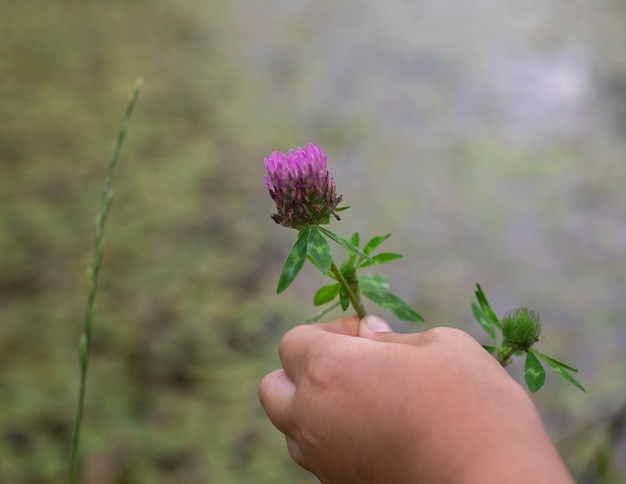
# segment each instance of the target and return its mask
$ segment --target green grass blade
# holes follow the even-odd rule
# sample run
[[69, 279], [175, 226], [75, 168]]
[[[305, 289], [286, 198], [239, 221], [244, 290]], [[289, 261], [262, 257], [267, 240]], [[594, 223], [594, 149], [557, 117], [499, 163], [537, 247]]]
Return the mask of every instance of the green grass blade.
[[88, 294], [86, 310], [79, 346], [81, 370], [79, 384], [79, 392], [75, 425], [72, 446], [70, 469], [70, 483], [74, 484], [77, 478], [80, 443], [89, 358], [91, 341], [94, 307], [98, 284], [98, 277], [101, 265], [104, 246], [103, 242], [105, 225], [110, 209], [113, 197], [112, 192], [112, 183], [113, 173], [118, 161], [121, 148], [126, 135], [131, 115], [143, 83], [143, 79], [137, 79], [130, 95], [129, 99], [119, 132], [113, 146], [103, 187], [101, 199], [101, 209], [96, 219], [95, 239], [92, 263], [88, 273]]

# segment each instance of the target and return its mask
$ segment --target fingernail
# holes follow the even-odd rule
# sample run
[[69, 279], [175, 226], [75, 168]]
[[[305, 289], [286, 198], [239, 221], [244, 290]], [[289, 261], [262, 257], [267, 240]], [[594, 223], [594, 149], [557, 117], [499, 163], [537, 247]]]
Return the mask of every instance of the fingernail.
[[377, 316], [373, 315], [368, 315], [363, 318], [361, 322], [371, 331], [377, 333], [388, 332], [392, 331], [391, 327], [381, 318]]

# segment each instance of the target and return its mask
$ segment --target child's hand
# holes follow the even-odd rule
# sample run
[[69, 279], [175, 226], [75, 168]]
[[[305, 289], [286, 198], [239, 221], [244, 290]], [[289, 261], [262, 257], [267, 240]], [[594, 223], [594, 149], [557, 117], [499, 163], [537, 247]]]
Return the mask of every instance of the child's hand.
[[280, 342], [279, 353], [283, 368], [266, 376], [260, 384], [260, 399], [271, 421], [286, 435], [289, 452], [296, 462], [313, 473], [324, 483], [507, 482], [559, 483], [572, 481], [546, 434], [535, 408], [525, 392], [491, 356], [468, 334], [451, 328], [438, 328], [419, 334], [395, 334], [381, 318], [369, 315], [361, 321], [353, 316], [322, 324], [298, 326], [287, 333]]

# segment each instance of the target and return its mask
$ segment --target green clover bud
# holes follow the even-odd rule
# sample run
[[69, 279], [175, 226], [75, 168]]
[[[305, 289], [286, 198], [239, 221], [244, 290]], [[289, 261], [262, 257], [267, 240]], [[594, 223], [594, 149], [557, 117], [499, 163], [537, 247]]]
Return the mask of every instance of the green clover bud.
[[515, 351], [527, 351], [540, 339], [541, 325], [538, 313], [527, 308], [522, 307], [513, 310], [506, 314], [502, 321], [502, 332], [504, 340], [503, 343], [509, 346]]

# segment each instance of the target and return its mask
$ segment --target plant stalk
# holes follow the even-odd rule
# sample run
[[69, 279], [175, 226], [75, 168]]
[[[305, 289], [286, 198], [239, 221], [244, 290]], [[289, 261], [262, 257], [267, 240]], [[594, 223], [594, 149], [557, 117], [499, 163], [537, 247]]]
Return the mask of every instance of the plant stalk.
[[365, 317], [367, 313], [361, 301], [359, 296], [354, 292], [348, 283], [343, 276], [340, 270], [332, 260], [330, 270], [335, 276], [338, 282], [346, 293], [353, 307], [357, 314], [361, 319]]
[[111, 153], [107, 174], [103, 186], [100, 212], [96, 218], [95, 240], [92, 264], [88, 271], [88, 298], [82, 333], [79, 341], [80, 363], [80, 369], [79, 392], [75, 426], [72, 445], [70, 476], [70, 483], [75, 484], [77, 477], [81, 430], [84, 406], [91, 339], [95, 297], [97, 292], [98, 276], [102, 261], [103, 249], [103, 239], [105, 224], [111, 205], [113, 196], [111, 187], [113, 172], [118, 160], [120, 150], [126, 134], [131, 114], [144, 80], [140, 78], [135, 81], [134, 87], [130, 95], [125, 114]]
[[507, 345], [497, 349], [497, 355], [496, 357], [498, 362], [504, 367], [511, 363], [511, 358], [515, 351], [514, 349]]

